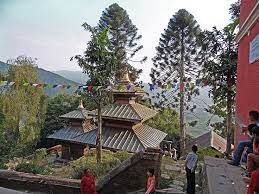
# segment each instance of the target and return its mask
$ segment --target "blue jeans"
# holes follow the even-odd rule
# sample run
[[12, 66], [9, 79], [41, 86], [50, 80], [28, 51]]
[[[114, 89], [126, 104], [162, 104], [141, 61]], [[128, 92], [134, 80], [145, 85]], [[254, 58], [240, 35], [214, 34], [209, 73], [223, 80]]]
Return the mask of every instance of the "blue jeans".
[[235, 163], [240, 164], [240, 161], [245, 147], [246, 147], [249, 149], [246, 151], [250, 153], [253, 152], [253, 144], [251, 140], [247, 140], [245, 141], [241, 141], [239, 142], [236, 150], [234, 154], [234, 158], [233, 159]]

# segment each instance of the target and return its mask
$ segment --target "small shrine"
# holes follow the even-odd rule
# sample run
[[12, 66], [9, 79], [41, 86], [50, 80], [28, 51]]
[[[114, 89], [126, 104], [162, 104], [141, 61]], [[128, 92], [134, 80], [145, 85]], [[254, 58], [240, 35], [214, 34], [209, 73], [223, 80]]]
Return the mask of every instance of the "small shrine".
[[[147, 148], [159, 148], [161, 143], [168, 134], [144, 124], [145, 121], [153, 117], [157, 114], [157, 111], [151, 109], [136, 102], [136, 98], [144, 94], [144, 92], [139, 88], [131, 84], [127, 72], [123, 74], [116, 88], [112, 90], [114, 103], [103, 107], [101, 112], [103, 125], [102, 128], [102, 145], [103, 149], [107, 149], [113, 151], [121, 150], [131, 152], [138, 152], [143, 151]], [[47, 137], [62, 145], [63, 149], [62, 157], [67, 159], [76, 158], [82, 156], [86, 146], [95, 147], [96, 144], [97, 128], [92, 119], [97, 116], [97, 110], [89, 111], [83, 108], [82, 101], [78, 108], [78, 109], [61, 116], [61, 117], [69, 120], [71, 124], [68, 128], [60, 129], [53, 134]]]

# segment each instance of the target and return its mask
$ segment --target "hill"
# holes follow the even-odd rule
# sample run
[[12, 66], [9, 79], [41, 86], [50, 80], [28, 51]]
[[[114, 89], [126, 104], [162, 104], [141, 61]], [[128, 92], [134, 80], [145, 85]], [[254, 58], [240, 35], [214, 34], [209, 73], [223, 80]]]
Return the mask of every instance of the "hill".
[[[186, 130], [188, 134], [196, 137], [204, 133], [211, 128], [206, 124], [211, 117], [211, 123], [220, 121], [221, 119], [217, 116], [211, 114], [203, 110], [213, 103], [212, 99], [208, 97], [208, 93], [209, 87], [205, 88], [200, 88], [200, 95], [196, 97], [192, 100], [194, 104], [198, 107], [193, 112], [187, 111], [185, 115], [186, 117], [187, 122], [195, 121], [199, 122], [193, 127], [188, 126]], [[40, 68], [38, 68], [38, 72], [41, 82], [53, 84], [69, 84], [71, 85], [79, 83], [84, 83], [88, 79], [87, 75], [86, 75], [79, 71], [66, 71], [66, 70], [50, 72]], [[45, 89], [47, 95], [53, 96], [59, 93], [64, 92], [72, 93], [74, 92], [71, 88], [70, 90], [52, 89]], [[0, 61], [0, 72], [7, 72], [9, 65]], [[151, 96], [155, 95], [159, 90], [157, 90], [150, 92], [148, 84], [144, 84], [144, 90]], [[157, 99], [152, 99], [153, 103]]]
[[[196, 105], [197, 106], [192, 113], [191, 111], [185, 111], [185, 118], [188, 123], [192, 122], [193, 121], [197, 121], [197, 123], [194, 127], [188, 126], [186, 128], [186, 132], [190, 135], [196, 137], [201, 135], [211, 129], [208, 125], [208, 121], [210, 120], [210, 123], [220, 122], [222, 120], [217, 116], [209, 113], [204, 109], [213, 104], [213, 101], [211, 97], [210, 99], [208, 95], [209, 89], [209, 87], [203, 87], [205, 88], [200, 88], [200, 95], [197, 96], [192, 98], [192, 103]], [[144, 89], [149, 95], [149, 97], [155, 96], [157, 92], [161, 93], [162, 89], [156, 89], [152, 91], [149, 90], [149, 88], [148, 84], [144, 84]], [[153, 103], [159, 101], [155, 98], [151, 98]]]
[[[51, 84], [59, 84], [74, 85], [78, 83], [73, 81], [72, 81], [59, 75], [49, 71], [47, 71], [41, 68], [39, 68], [37, 69], [39, 76], [39, 81], [44, 83]], [[73, 88], [72, 88], [68, 90], [64, 90], [52, 88], [53, 89], [45, 89], [46, 94], [50, 96], [56, 95], [56, 94], [64, 92], [73, 93], [75, 89]], [[0, 72], [4, 74], [7, 73], [9, 66], [9, 65], [5, 63], [0, 61]]]
[[52, 72], [68, 79], [81, 84], [85, 83], [89, 78], [86, 74], [82, 73], [82, 71], [71, 71], [65, 70], [62, 70], [58, 71], [54, 71]]

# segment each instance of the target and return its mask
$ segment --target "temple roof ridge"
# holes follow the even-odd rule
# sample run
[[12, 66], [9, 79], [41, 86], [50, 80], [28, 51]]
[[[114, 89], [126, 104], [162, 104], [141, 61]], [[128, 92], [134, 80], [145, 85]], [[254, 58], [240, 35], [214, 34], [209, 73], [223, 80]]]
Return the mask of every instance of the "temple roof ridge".
[[[151, 109], [145, 106], [138, 103], [134, 103], [132, 104], [110, 104], [102, 108], [102, 117], [104, 118], [108, 118], [116, 120], [135, 121], [137, 121], [142, 122], [151, 118], [157, 114], [157, 111], [153, 109]], [[97, 110], [92, 110], [94, 111], [89, 112], [89, 115], [94, 116], [98, 115], [97, 114]]]

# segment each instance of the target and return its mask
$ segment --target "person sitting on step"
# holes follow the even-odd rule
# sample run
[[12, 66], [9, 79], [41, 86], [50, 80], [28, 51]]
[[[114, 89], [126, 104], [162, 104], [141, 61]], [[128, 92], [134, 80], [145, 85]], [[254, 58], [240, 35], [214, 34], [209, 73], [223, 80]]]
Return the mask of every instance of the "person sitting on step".
[[259, 166], [259, 127], [255, 127], [254, 129], [254, 133], [256, 134], [253, 140], [253, 153], [248, 154], [247, 166], [248, 176], [250, 176], [253, 170], [254, 171], [256, 168], [256, 166]]
[[[253, 130], [252, 130], [255, 126], [259, 125], [259, 120], [258, 122], [259, 117], [259, 113], [256, 111], [250, 111], [249, 114], [250, 123], [248, 127], [248, 132], [249, 140], [241, 141], [239, 142], [232, 161], [228, 162], [228, 164], [236, 166], [238, 166], [240, 165], [240, 161], [245, 147], [247, 147], [247, 153], [252, 153], [253, 147]], [[244, 130], [243, 132], [245, 132]]]
[[249, 180], [249, 184], [247, 192], [247, 194], [259, 194], [259, 170], [255, 170], [257, 171], [253, 171], [251, 175], [251, 178]]

